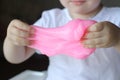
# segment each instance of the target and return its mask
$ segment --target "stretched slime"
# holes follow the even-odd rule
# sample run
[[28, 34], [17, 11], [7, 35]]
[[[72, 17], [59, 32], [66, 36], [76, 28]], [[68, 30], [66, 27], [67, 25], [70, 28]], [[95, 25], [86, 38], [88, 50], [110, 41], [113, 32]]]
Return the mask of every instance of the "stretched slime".
[[34, 35], [29, 37], [29, 40], [33, 41], [32, 42], [30, 46], [29, 47], [39, 50], [40, 50], [41, 53], [46, 55], [49, 56], [53, 56], [59, 54], [65, 54], [79, 59], [83, 59], [88, 57], [88, 56], [94, 52], [95, 48], [84, 48], [83, 44], [79, 41], [81, 41], [81, 39], [86, 32], [86, 30], [87, 28], [97, 22], [92, 20], [88, 20], [74, 19], [76, 20], [72, 20], [63, 26], [61, 26], [54, 28], [45, 28], [32, 25], [33, 29], [35, 30]]

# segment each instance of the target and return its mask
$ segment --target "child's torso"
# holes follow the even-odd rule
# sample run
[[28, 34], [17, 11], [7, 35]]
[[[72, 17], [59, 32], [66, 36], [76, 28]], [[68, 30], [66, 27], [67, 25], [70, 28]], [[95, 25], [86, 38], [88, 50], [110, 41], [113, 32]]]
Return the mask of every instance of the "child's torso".
[[[100, 48], [96, 49], [94, 53], [87, 58], [82, 60], [73, 58], [69, 56], [63, 55], [58, 55], [50, 57], [50, 62], [48, 70], [48, 75], [49, 73], [47, 80], [119, 80], [120, 78], [119, 76], [120, 72], [120, 67], [119, 63], [120, 59], [120, 53], [119, 53], [112, 47], [108, 48]], [[39, 21], [34, 24], [39, 26], [39, 25], [47, 27], [51, 27], [52, 28], [57, 26], [61, 26], [65, 24], [69, 21], [71, 20], [71, 19], [66, 9], [62, 10], [57, 10], [59, 9], [55, 10], [54, 10], [46, 12], [44, 15], [45, 18], [42, 19], [45, 19], [41, 21], [44, 21], [40, 23]], [[103, 8], [95, 17], [91, 18], [91, 20], [95, 20], [99, 22], [102, 21], [109, 21], [117, 25], [118, 26], [120, 26], [120, 16], [119, 18], [117, 17], [120, 12], [120, 8], [111, 9], [107, 8]], [[118, 12], [114, 12], [114, 10], [118, 10]]]

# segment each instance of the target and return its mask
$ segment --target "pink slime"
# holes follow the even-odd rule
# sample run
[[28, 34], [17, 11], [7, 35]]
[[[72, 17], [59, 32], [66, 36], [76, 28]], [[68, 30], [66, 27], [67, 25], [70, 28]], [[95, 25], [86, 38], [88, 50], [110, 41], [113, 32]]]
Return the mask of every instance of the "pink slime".
[[32, 42], [30, 46], [29, 47], [40, 50], [42, 53], [43, 54], [48, 55], [46, 56], [51, 56], [59, 54], [65, 54], [76, 58], [83, 59], [87, 57], [93, 52], [94, 52], [95, 48], [84, 48], [80, 41], [81, 41], [82, 36], [86, 33], [86, 29], [93, 24], [97, 22], [92, 20], [86, 20], [76, 19], [74, 20], [73, 20], [67, 23], [66, 25], [55, 28], [46, 28], [34, 26], [32, 26], [35, 31], [34, 35], [28, 38], [32, 41]]

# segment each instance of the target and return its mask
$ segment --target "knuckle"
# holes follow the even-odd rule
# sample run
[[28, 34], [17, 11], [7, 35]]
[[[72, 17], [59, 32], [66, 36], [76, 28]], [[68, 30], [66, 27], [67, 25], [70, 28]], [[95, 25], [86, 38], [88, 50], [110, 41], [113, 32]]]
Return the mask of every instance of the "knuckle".
[[29, 25], [17, 19], [13, 19], [10, 23], [10, 25], [14, 25], [12, 26], [16, 25], [14, 26], [20, 29], [29, 31], [30, 29]]
[[29, 32], [31, 30], [29, 26], [28, 25], [23, 23], [24, 24], [21, 24], [22, 29]]
[[23, 30], [28, 31], [30, 30], [30, 28], [28, 24], [23, 22], [20, 22], [19, 24]]
[[16, 24], [14, 23], [19, 22], [19, 20], [18, 19], [14, 19], [9, 23], [12, 24]]

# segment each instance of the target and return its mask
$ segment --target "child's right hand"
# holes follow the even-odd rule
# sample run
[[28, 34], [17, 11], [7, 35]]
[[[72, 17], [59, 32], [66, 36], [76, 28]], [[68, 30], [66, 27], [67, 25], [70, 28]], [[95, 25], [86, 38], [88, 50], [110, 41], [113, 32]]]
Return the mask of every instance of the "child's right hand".
[[6, 38], [10, 40], [13, 45], [20, 46], [26, 46], [30, 44], [30, 41], [26, 38], [29, 37], [32, 31], [31, 27], [29, 27], [31, 26], [19, 20], [15, 19], [16, 20], [12, 20], [9, 25], [7, 31], [7, 37]]

